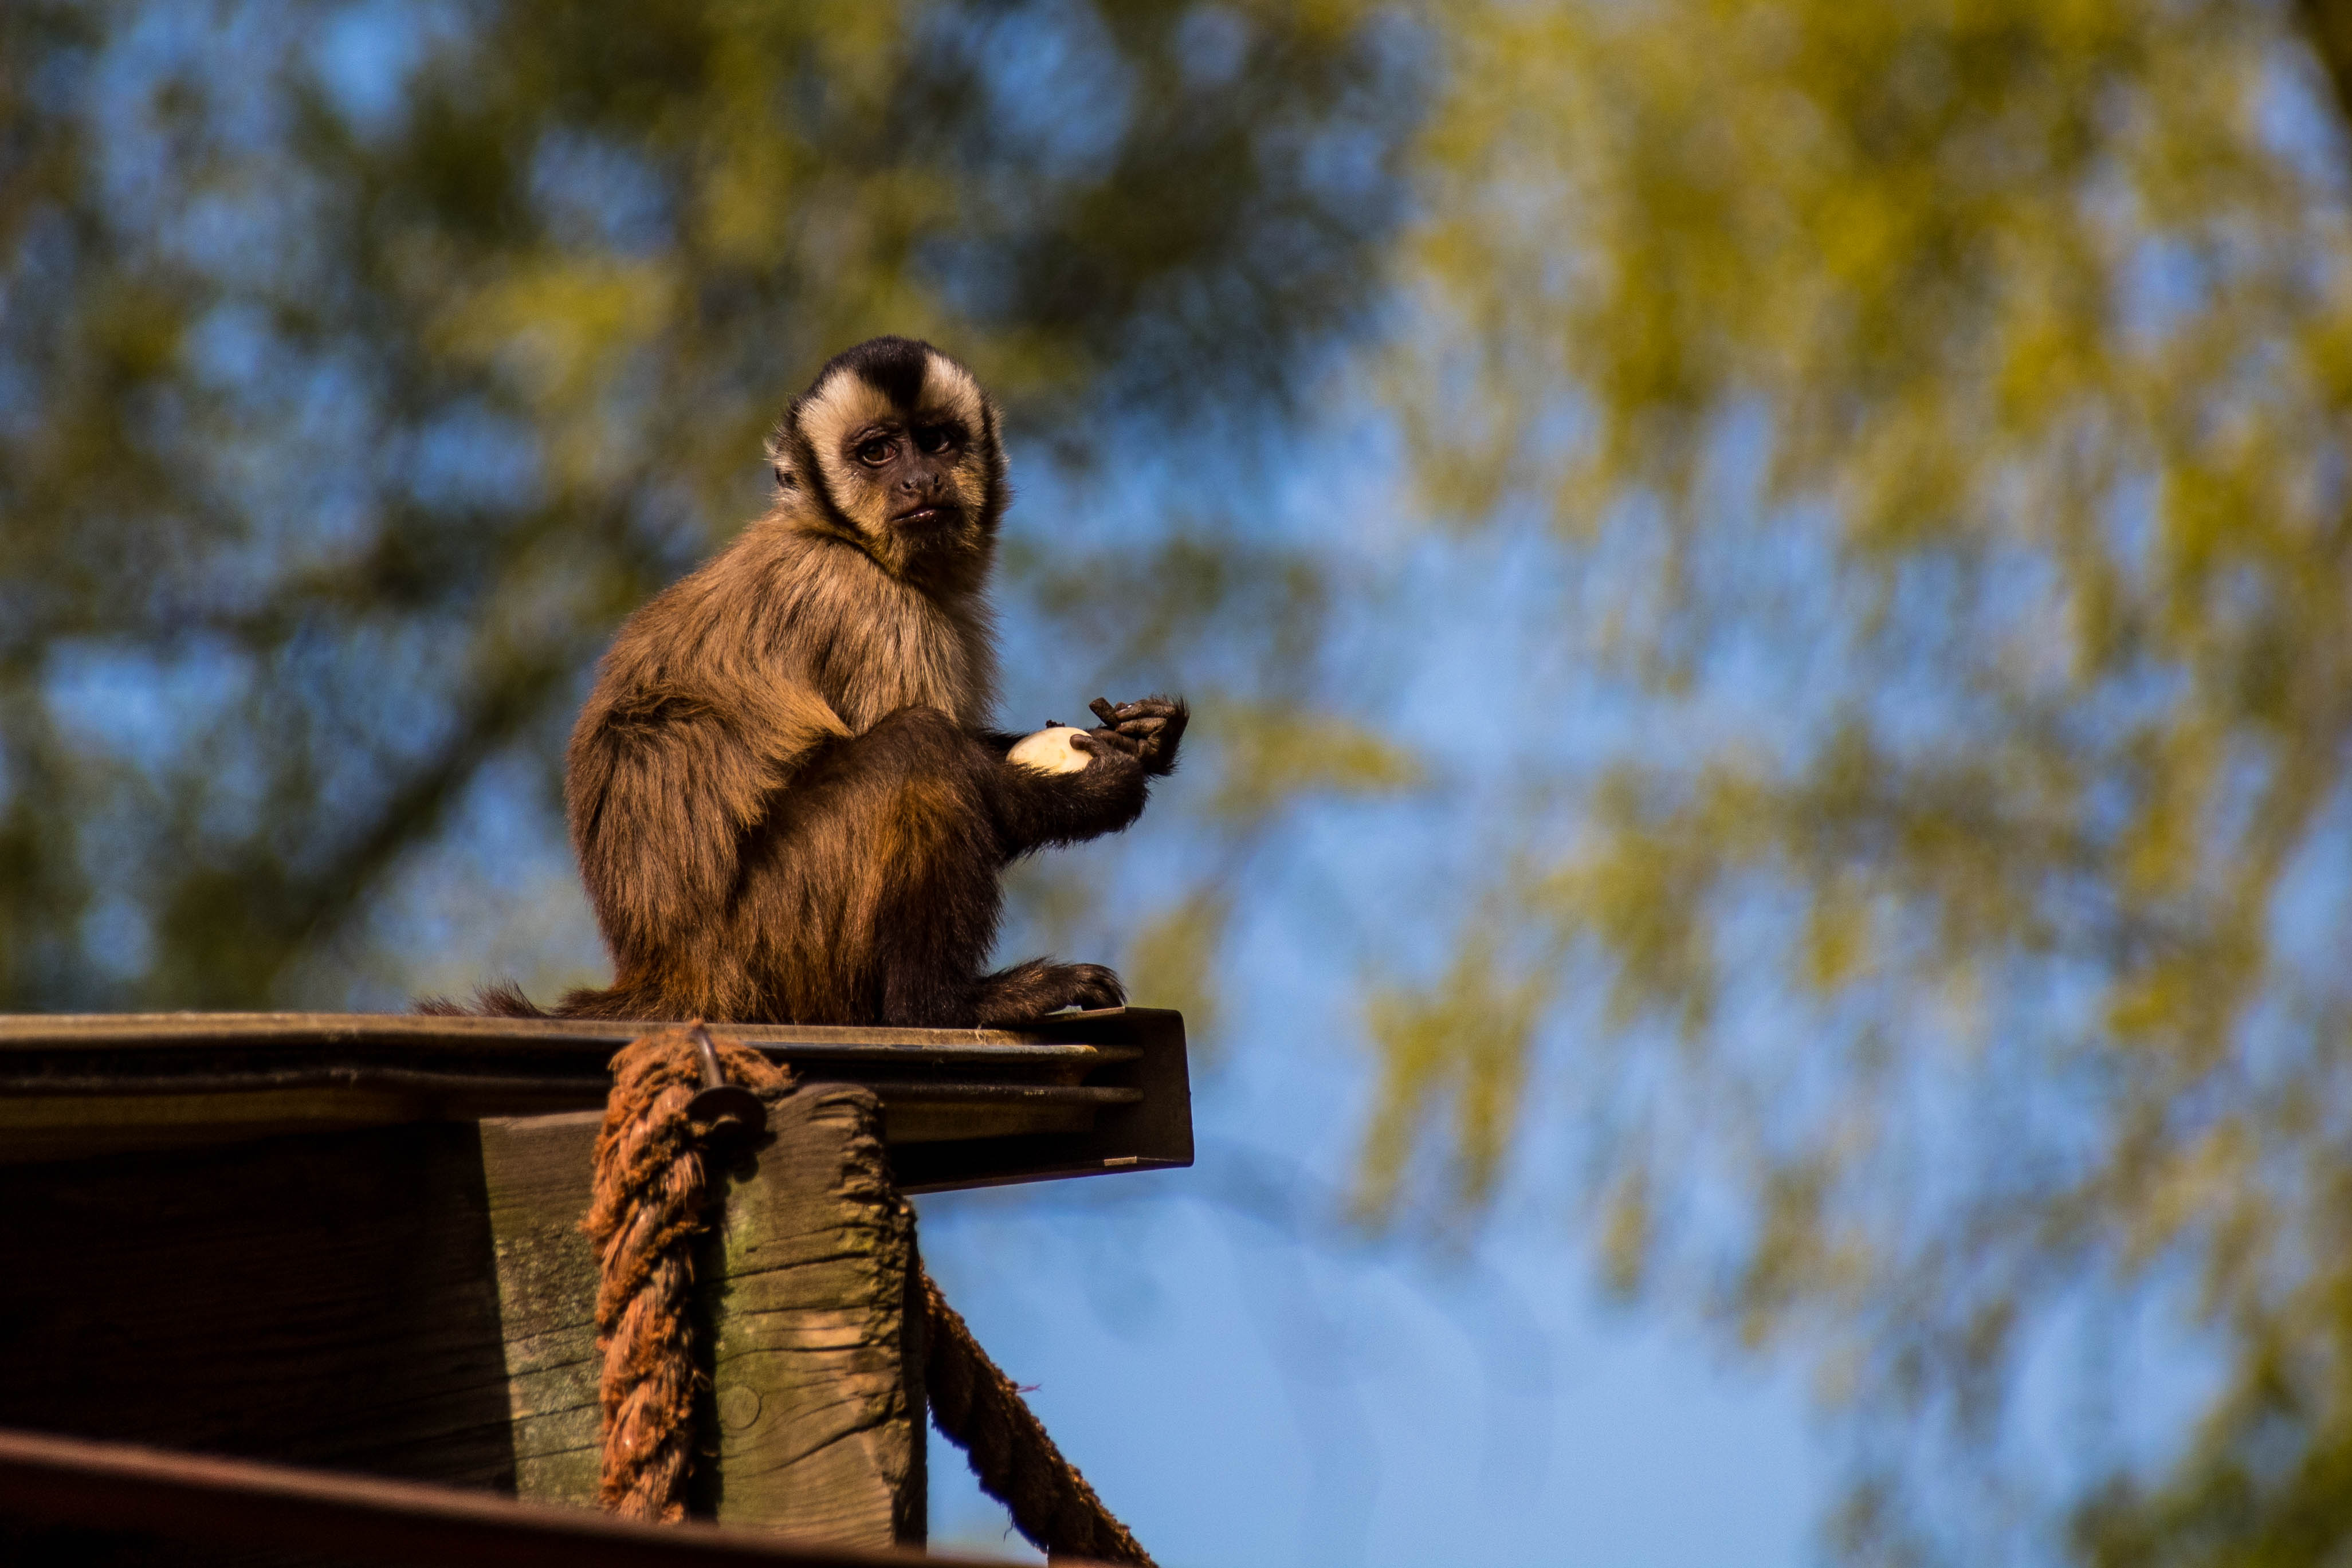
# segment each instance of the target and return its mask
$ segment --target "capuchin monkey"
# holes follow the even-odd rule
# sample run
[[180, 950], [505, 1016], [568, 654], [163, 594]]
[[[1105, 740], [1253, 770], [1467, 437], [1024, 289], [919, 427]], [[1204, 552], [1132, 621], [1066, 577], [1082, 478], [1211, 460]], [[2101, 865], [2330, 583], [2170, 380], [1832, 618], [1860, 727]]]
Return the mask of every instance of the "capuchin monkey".
[[[604, 658], [568, 747], [566, 797], [571, 837], [616, 975], [609, 988], [573, 990], [553, 1010], [563, 1016], [944, 1027], [1006, 1027], [1064, 1009], [1119, 1005], [1123, 988], [1108, 967], [1036, 960], [984, 973], [1001, 915], [1000, 872], [1018, 856], [1122, 830], [1143, 810], [1150, 779], [1172, 771], [1189, 714], [1181, 699], [1091, 704], [1099, 728], [1051, 727], [1024, 738], [992, 730], [996, 655], [987, 584], [1007, 490], [997, 408], [965, 367], [921, 341], [884, 336], [838, 354], [784, 413], [768, 445], [778, 487], [774, 505], [721, 553], [632, 614]], [[483, 992], [481, 1011], [535, 1016], [541, 1011], [509, 985]]]

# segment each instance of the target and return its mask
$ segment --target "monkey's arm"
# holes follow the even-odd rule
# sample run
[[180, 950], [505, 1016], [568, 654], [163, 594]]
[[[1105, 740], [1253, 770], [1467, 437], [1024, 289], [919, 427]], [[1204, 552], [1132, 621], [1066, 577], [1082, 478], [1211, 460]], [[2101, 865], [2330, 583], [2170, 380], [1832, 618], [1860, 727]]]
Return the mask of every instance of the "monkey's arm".
[[[992, 757], [1004, 758], [994, 773], [1000, 835], [1009, 860], [1047, 844], [1070, 842], [1125, 829], [1142, 810], [1150, 778], [1172, 772], [1190, 712], [1182, 700], [1156, 696], [1117, 706], [1099, 697], [1089, 706], [1104, 726], [1088, 733], [1058, 727], [1028, 737], [974, 731], [972, 741]], [[1067, 748], [1060, 751], [1047, 739], [1049, 736]]]
[[1084, 767], [1069, 771], [1045, 772], [1013, 761], [995, 761], [990, 771], [992, 811], [1005, 856], [1010, 860], [1047, 845], [1069, 843], [1122, 830], [1136, 820], [1147, 801], [1149, 781], [1139, 762], [1090, 734], [1072, 732], [1068, 746], [1087, 757]]
[[814, 690], [784, 683], [728, 683], [732, 689], [648, 682], [597, 692], [583, 711], [570, 748], [566, 784], [575, 850], [608, 939], [625, 953], [650, 952], [704, 923], [729, 895], [736, 880], [741, 836], [767, 813], [775, 794], [815, 749], [849, 733], [846, 726]]
[[[1162, 777], [1175, 770], [1178, 747], [1189, 722], [1189, 706], [1182, 699], [1153, 695], [1134, 703], [1113, 705], [1108, 699], [1096, 698], [1088, 708], [1103, 724], [1089, 734], [1139, 760], [1150, 777]], [[990, 730], [973, 731], [976, 739], [1000, 756], [1005, 754], [1029, 736]], [[1047, 727], [1059, 727], [1062, 721], [1048, 719]]]

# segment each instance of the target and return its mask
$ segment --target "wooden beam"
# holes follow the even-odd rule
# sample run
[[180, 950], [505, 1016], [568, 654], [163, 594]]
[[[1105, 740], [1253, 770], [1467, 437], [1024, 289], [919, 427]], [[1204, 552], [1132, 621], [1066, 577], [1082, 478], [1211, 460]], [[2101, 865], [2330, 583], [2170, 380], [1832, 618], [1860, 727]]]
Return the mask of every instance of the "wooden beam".
[[[337, 1562], [425, 1563], [467, 1568], [1003, 1568], [987, 1560], [828, 1545], [698, 1523], [658, 1528], [586, 1511], [537, 1505], [444, 1488], [0, 1429], [0, 1533], [13, 1521], [34, 1521], [90, 1531], [136, 1531], [171, 1541], [327, 1554]], [[18, 1543], [37, 1552], [59, 1542], [20, 1534]]]
[[[239, 1142], [289, 1134], [558, 1113], [602, 1106], [612, 1052], [655, 1024], [330, 1014], [153, 1014], [148, 1015], [0, 1015], [0, 1164], [60, 1160]], [[1192, 1155], [1181, 1018], [1150, 1009], [1059, 1015], [1018, 1031], [733, 1026], [726, 1030], [812, 1081], [861, 1083], [877, 1094], [902, 1186], [914, 1191], [1188, 1165]]]

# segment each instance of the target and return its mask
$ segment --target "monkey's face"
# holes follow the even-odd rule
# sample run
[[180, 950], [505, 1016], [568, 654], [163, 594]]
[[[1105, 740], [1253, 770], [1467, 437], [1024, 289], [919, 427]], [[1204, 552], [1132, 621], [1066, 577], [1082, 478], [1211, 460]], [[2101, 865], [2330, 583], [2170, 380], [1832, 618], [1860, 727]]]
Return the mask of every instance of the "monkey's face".
[[[790, 444], [810, 468], [826, 507], [887, 569], [901, 574], [983, 554], [1001, 509], [1001, 463], [996, 445], [994, 412], [969, 371], [935, 350], [903, 340], [884, 339], [862, 345], [837, 359], [787, 417], [799, 439]], [[796, 467], [780, 453], [779, 478], [789, 486], [796, 482]]]

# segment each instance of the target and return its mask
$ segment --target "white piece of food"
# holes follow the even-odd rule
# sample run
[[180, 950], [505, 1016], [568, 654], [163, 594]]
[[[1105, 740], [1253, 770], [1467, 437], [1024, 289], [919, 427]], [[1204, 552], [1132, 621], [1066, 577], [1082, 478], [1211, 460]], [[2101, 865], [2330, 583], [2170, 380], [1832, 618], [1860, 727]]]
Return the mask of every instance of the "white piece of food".
[[1088, 763], [1088, 753], [1071, 743], [1084, 732], [1071, 727], [1055, 726], [1023, 737], [1008, 751], [1009, 761], [1044, 773], [1066, 773], [1082, 770]]

